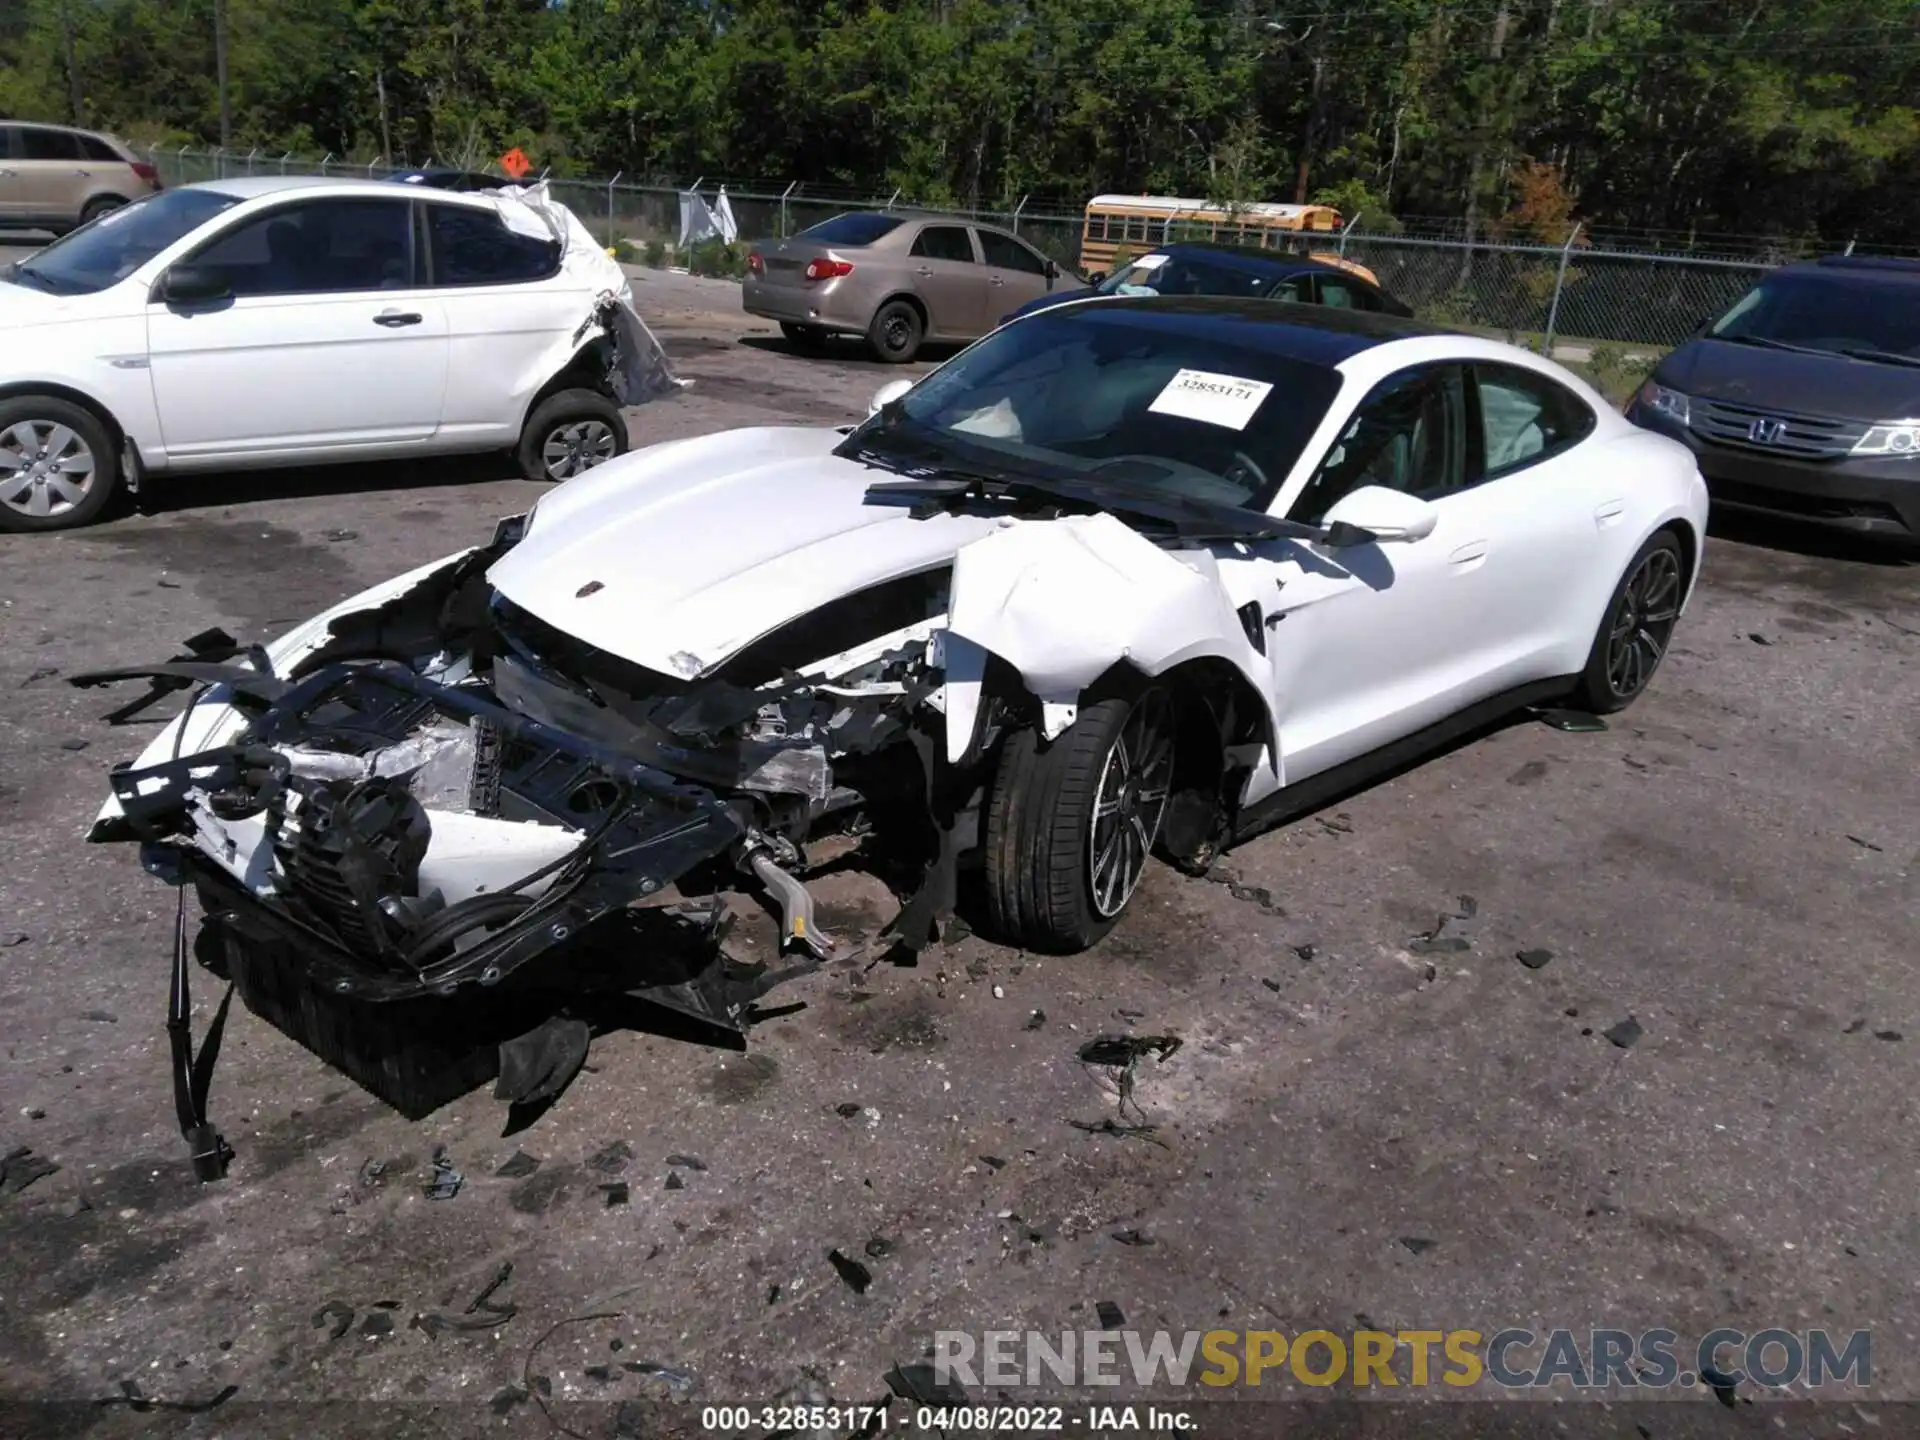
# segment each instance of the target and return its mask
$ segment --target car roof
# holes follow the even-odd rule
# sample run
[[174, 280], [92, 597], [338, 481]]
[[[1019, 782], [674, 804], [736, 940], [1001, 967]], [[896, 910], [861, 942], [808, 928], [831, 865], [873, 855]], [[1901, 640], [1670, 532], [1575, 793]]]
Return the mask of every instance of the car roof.
[[[395, 193], [394, 185], [386, 179], [368, 179], [303, 175], [241, 176], [198, 182], [177, 188], [205, 190], [245, 201], [282, 193], [321, 192], [344, 197], [365, 196], [391, 199]], [[454, 192], [435, 190], [434, 194], [454, 203], [468, 203], [468, 198]]]
[[1235, 296], [1108, 296], [1086, 304], [1060, 307], [1105, 315], [1135, 311], [1168, 318], [1169, 326], [1182, 332], [1332, 367], [1368, 349], [1401, 340], [1450, 336], [1458, 333], [1417, 320], [1347, 308], [1299, 305], [1277, 305], [1268, 300]]
[[1811, 260], [1795, 262], [1781, 268], [1776, 274], [1806, 274], [1845, 275], [1850, 273], [1864, 279], [1900, 281], [1920, 284], [1920, 259], [1888, 256], [1827, 255]]
[[1247, 272], [1295, 274], [1302, 273], [1333, 273], [1345, 276], [1352, 272], [1313, 258], [1276, 250], [1200, 241], [1175, 241], [1159, 246], [1148, 254], [1187, 255], [1225, 261]]

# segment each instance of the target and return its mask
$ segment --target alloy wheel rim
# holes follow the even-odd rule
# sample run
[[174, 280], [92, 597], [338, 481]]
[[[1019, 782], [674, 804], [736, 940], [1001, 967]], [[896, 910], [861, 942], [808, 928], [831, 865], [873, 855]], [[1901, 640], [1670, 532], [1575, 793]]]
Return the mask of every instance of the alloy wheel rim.
[[1607, 656], [1607, 681], [1613, 696], [1624, 699], [1637, 695], [1646, 686], [1664, 656], [1678, 617], [1681, 592], [1679, 557], [1664, 547], [1649, 552], [1635, 569], [1624, 588], [1609, 633]]
[[904, 349], [910, 340], [910, 324], [904, 315], [895, 314], [889, 318], [885, 328], [885, 336], [889, 350], [897, 351]]
[[1167, 807], [1173, 756], [1173, 734], [1170, 703], [1162, 691], [1149, 691], [1132, 709], [1103, 762], [1094, 802], [1088, 846], [1088, 878], [1094, 909], [1101, 919], [1111, 919], [1124, 908], [1142, 878]]
[[17, 422], [0, 434], [0, 503], [23, 515], [37, 519], [58, 518], [82, 505], [93, 487], [97, 471], [96, 458], [87, 442], [73, 428], [55, 421], [30, 419]]
[[543, 460], [548, 475], [555, 480], [569, 479], [614, 457], [615, 438], [611, 427], [602, 420], [592, 419], [558, 426], [548, 436], [543, 447]]

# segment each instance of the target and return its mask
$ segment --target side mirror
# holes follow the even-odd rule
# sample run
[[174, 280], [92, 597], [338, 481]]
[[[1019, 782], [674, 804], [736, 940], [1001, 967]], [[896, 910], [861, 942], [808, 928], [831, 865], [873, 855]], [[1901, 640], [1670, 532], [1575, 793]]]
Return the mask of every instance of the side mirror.
[[1049, 259], [1045, 261], [1044, 272], [1045, 277], [1050, 281], [1057, 279], [1060, 274], [1060, 269], [1056, 261]]
[[907, 379], [897, 379], [882, 386], [875, 392], [869, 402], [868, 413], [869, 417], [878, 414], [885, 406], [902, 397], [913, 387], [914, 382]]
[[1321, 523], [1330, 532], [1329, 541], [1336, 546], [1372, 543], [1410, 543], [1430, 536], [1438, 524], [1439, 512], [1432, 502], [1381, 486], [1364, 486], [1346, 495], [1329, 510]]
[[1089, 286], [1097, 286], [1103, 282], [1107, 277], [1107, 272], [1103, 271], [1095, 271], [1089, 273], [1086, 278]]
[[224, 275], [217, 268], [181, 262], [172, 266], [163, 274], [154, 289], [153, 300], [173, 305], [205, 304], [229, 298], [233, 292]]

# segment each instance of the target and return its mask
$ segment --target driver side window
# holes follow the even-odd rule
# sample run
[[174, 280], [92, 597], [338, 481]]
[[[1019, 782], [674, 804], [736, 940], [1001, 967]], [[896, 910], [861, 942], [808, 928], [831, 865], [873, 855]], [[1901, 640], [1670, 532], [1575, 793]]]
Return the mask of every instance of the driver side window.
[[1463, 487], [1466, 469], [1466, 437], [1463, 371], [1456, 364], [1411, 371], [1387, 381], [1365, 399], [1288, 512], [1290, 519], [1317, 524], [1338, 501], [1356, 489], [1377, 485], [1426, 499], [1436, 499]]

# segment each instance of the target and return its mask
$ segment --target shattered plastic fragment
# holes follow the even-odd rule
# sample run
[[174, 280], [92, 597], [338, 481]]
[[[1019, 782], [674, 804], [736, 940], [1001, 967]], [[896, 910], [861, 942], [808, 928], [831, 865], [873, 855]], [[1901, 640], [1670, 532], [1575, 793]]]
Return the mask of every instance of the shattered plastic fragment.
[[705, 1172], [708, 1167], [699, 1157], [687, 1154], [677, 1153], [668, 1155], [666, 1162], [669, 1166], [682, 1168], [698, 1172]]
[[1619, 1049], [1630, 1049], [1644, 1034], [1643, 1028], [1635, 1018], [1630, 1016], [1624, 1020], [1602, 1032], [1604, 1037]]
[[1158, 1243], [1135, 1228], [1112, 1232], [1111, 1238], [1122, 1244], [1137, 1247], [1149, 1247]]
[[693, 1375], [683, 1370], [650, 1361], [624, 1362], [624, 1368], [633, 1373], [648, 1377], [660, 1379], [676, 1390], [690, 1389], [694, 1382]]
[[500, 1069], [493, 1098], [519, 1105], [531, 1105], [556, 1098], [572, 1082], [587, 1058], [592, 1034], [585, 1020], [556, 1016], [520, 1036], [502, 1043], [499, 1048]]
[[1102, 1300], [1096, 1303], [1096, 1313], [1102, 1329], [1111, 1331], [1122, 1329], [1126, 1323], [1123, 1311], [1115, 1302]]
[[1436, 1242], [1428, 1238], [1408, 1236], [1400, 1238], [1400, 1242], [1408, 1251], [1417, 1256], [1433, 1248]]
[[631, 1161], [633, 1153], [625, 1141], [613, 1141], [585, 1161], [588, 1168], [603, 1174], [614, 1175], [624, 1170]]
[[1515, 955], [1519, 963], [1529, 970], [1537, 970], [1542, 968], [1554, 958], [1554, 952], [1546, 949], [1529, 949], [1520, 951]]
[[597, 1186], [605, 1198], [605, 1209], [628, 1205], [630, 1192], [628, 1181], [607, 1182]]
[[539, 1168], [541, 1160], [517, 1149], [513, 1156], [496, 1169], [495, 1176], [501, 1178], [524, 1178]]
[[1096, 1037], [1084, 1043], [1078, 1053], [1078, 1058], [1086, 1063], [1112, 1067], [1130, 1066], [1150, 1053], [1162, 1060], [1169, 1058], [1183, 1043], [1179, 1037], [1171, 1035], [1151, 1036], [1107, 1036]]
[[933, 1364], [917, 1363], [912, 1365], [892, 1367], [883, 1378], [889, 1389], [896, 1397], [921, 1405], [965, 1405], [969, 1399], [964, 1386], [950, 1376], [943, 1382]]
[[336, 1300], [328, 1302], [315, 1311], [311, 1318], [312, 1328], [319, 1328], [324, 1325], [329, 1326], [328, 1340], [336, 1341], [344, 1337], [351, 1328], [355, 1317], [355, 1310], [343, 1302]]
[[423, 1192], [428, 1200], [449, 1200], [457, 1196], [464, 1182], [464, 1177], [442, 1150], [434, 1154], [431, 1178], [423, 1188]]
[[838, 1248], [828, 1251], [828, 1258], [843, 1282], [857, 1294], [864, 1295], [872, 1283], [872, 1273], [866, 1266], [846, 1256]]

